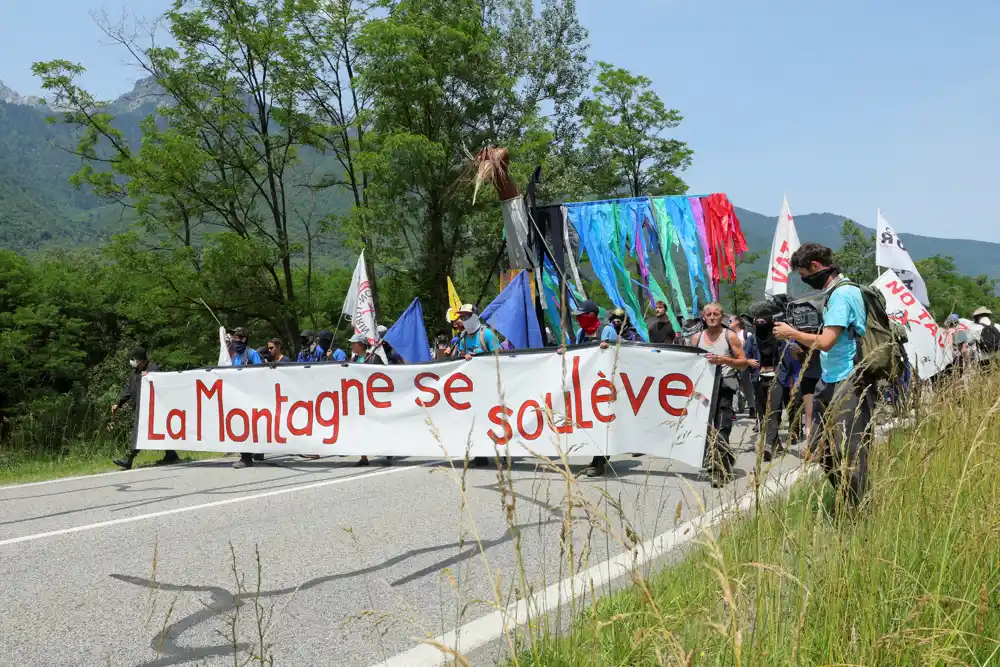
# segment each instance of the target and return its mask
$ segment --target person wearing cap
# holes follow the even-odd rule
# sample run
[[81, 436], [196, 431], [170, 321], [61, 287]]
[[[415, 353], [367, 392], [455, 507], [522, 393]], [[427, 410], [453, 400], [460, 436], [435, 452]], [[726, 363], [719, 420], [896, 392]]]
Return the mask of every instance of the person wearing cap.
[[499, 341], [495, 333], [482, 323], [472, 304], [463, 304], [457, 313], [463, 329], [455, 346], [453, 356], [462, 356], [467, 360], [477, 355], [493, 352], [499, 349]]
[[344, 362], [348, 361], [348, 355], [333, 342], [333, 333], [328, 330], [321, 330], [317, 336], [317, 341], [315, 351], [315, 361], [328, 362]]
[[[129, 362], [132, 369], [116, 402], [112, 404], [111, 409], [112, 418], [125, 404], [132, 403], [134, 410], [133, 427], [131, 437], [129, 453], [123, 458], [114, 460], [114, 464], [126, 470], [131, 468], [139, 451], [136, 447], [138, 437], [139, 415], [139, 407], [141, 403], [142, 377], [148, 373], [158, 371], [160, 367], [149, 361], [145, 348], [138, 347], [131, 350], [129, 354]], [[156, 465], [164, 465], [178, 462], [180, 460], [175, 450], [166, 450], [164, 457], [158, 461]]]
[[607, 334], [610, 337], [608, 342], [618, 342], [619, 340], [633, 342], [642, 341], [634, 326], [629, 319], [626, 311], [621, 308], [616, 308], [610, 313], [609, 317], [610, 333], [607, 326], [602, 332], [602, 341]]
[[579, 308], [573, 312], [579, 326], [575, 341], [578, 345], [597, 340], [601, 341], [600, 347], [606, 349], [612, 341], [617, 340], [617, 333], [610, 324], [602, 324], [599, 314], [599, 308], [595, 301], [588, 299], [580, 304]]
[[400, 354], [392, 347], [390, 343], [384, 340], [385, 335], [388, 330], [386, 326], [382, 325], [378, 325], [377, 330], [379, 341], [378, 345], [384, 350], [389, 365], [398, 365], [406, 363]]
[[[230, 333], [230, 353], [233, 366], [260, 365], [264, 362], [260, 354], [254, 349], [248, 346], [248, 331], [243, 327], [236, 327]], [[256, 454], [243, 452], [239, 460], [232, 465], [236, 470], [252, 466], [254, 462], [263, 460], [263, 454]]]
[[[354, 333], [349, 341], [351, 352], [350, 363], [363, 364], [383, 365], [383, 361], [378, 355], [373, 352], [369, 352], [367, 339], [362, 333]], [[368, 456], [363, 455], [355, 465], [358, 467], [368, 466], [370, 463]], [[391, 462], [391, 457], [387, 456], [385, 459], [386, 463]]]
[[1000, 354], [1000, 328], [992, 323], [992, 311], [986, 307], [979, 307], [972, 314], [973, 327], [970, 327], [971, 337], [974, 342], [979, 363], [987, 365]]
[[302, 363], [316, 361], [313, 356], [315, 347], [315, 333], [311, 330], [305, 330], [300, 333], [300, 350], [295, 361]]

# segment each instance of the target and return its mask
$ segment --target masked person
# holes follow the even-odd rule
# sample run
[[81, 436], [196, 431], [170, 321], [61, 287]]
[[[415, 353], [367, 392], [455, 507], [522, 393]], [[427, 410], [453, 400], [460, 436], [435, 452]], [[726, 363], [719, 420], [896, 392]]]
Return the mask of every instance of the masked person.
[[[117, 400], [111, 407], [111, 413], [113, 418], [124, 405], [131, 403], [134, 409], [133, 426], [130, 443], [130, 449], [126, 457], [114, 460], [114, 464], [126, 470], [131, 468], [135, 458], [139, 452], [136, 446], [138, 440], [139, 410], [141, 403], [142, 377], [148, 373], [158, 371], [158, 366], [148, 360], [146, 350], [138, 346], [129, 352], [129, 362], [132, 369]], [[163, 458], [155, 463], [160, 466], [179, 462], [179, 458], [175, 450], [166, 450]]]
[[763, 461], [771, 461], [776, 453], [780, 452], [782, 448], [779, 437], [779, 429], [783, 410], [782, 365], [787, 345], [773, 334], [773, 323], [768, 317], [755, 320], [757, 357], [753, 399], [760, 426], [759, 430], [764, 433]]
[[[499, 349], [499, 342], [495, 333], [482, 323], [472, 304], [463, 304], [458, 310], [458, 320], [462, 326], [462, 330], [452, 352], [452, 357], [464, 357], [467, 361], [474, 356], [491, 353]], [[481, 456], [473, 458], [471, 465], [476, 466], [484, 466], [488, 464], [488, 457]]]
[[324, 362], [344, 362], [348, 361], [348, 355], [333, 342], [333, 333], [328, 330], [321, 330], [317, 336], [316, 347], [314, 353], [317, 361]]
[[757, 337], [745, 328], [742, 317], [734, 315], [729, 318], [728, 328], [738, 335], [743, 347], [744, 353], [748, 360], [748, 368], [738, 374], [740, 382], [740, 390], [738, 394], [737, 412], [743, 412], [746, 408], [752, 420], [757, 420], [756, 401], [756, 388], [759, 377], [760, 359], [760, 353]]
[[[237, 327], [230, 332], [230, 355], [233, 366], [258, 365], [264, 363], [262, 357], [255, 349], [248, 347], [248, 331], [242, 327]], [[241, 453], [241, 458], [232, 465], [236, 470], [252, 466], [254, 462], [263, 460], [263, 454]]]
[[723, 326], [723, 309], [721, 303], [713, 302], [703, 306], [702, 317], [705, 328], [691, 337], [691, 344], [706, 351], [706, 358], [712, 365], [721, 366], [721, 382], [718, 393], [708, 449], [710, 469], [713, 487], [719, 487], [731, 480], [735, 457], [730, 446], [730, 437], [733, 425], [735, 397], [739, 387], [738, 372], [747, 369], [748, 363], [741, 342], [734, 332]]
[[[369, 351], [367, 338], [362, 333], [354, 333], [349, 341], [351, 352], [350, 363], [357, 364], [364, 364], [383, 365], [382, 359], [373, 351]], [[355, 465], [359, 467], [369, 466], [370, 462], [368, 456], [361, 456], [359, 460]], [[391, 461], [391, 457], [384, 457], [387, 463]]]
[[310, 330], [305, 330], [300, 333], [300, 349], [296, 361], [300, 363], [312, 362], [319, 361], [314, 357], [315, 345], [314, 340], [315, 336], [314, 332]]
[[601, 323], [598, 305], [593, 300], [587, 299], [580, 304], [579, 309], [574, 312], [579, 328], [575, 341], [578, 345], [597, 340], [601, 341], [601, 348], [608, 348], [610, 341], [617, 340], [617, 334], [610, 323]]
[[809, 450], [820, 458], [829, 480], [837, 490], [845, 489], [848, 501], [857, 506], [863, 497], [867, 484], [867, 461], [876, 389], [855, 372], [857, 341], [867, 332], [867, 312], [861, 290], [846, 279], [834, 264], [832, 250], [818, 243], [805, 243], [791, 256], [791, 267], [810, 288], [826, 291], [827, 297], [823, 312], [823, 327], [817, 334], [802, 332], [785, 323], [775, 323], [774, 332], [778, 338], [795, 341], [807, 349], [814, 348], [820, 351], [821, 380], [814, 394], [813, 421]]
[[665, 302], [661, 301], [656, 301], [655, 306], [655, 316], [647, 322], [647, 326], [649, 333], [649, 342], [657, 344], [675, 344], [676, 333], [670, 320], [667, 316], [667, 308]]

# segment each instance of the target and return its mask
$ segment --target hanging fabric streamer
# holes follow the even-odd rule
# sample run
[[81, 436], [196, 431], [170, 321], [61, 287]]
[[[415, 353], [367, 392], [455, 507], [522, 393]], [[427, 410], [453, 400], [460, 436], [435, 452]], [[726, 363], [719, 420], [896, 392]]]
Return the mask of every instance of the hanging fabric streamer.
[[608, 296], [616, 306], [621, 306], [624, 302], [619, 292], [613, 268], [613, 260], [611, 256], [612, 236], [617, 233], [614, 224], [613, 208], [610, 202], [567, 204], [567, 218], [576, 230], [580, 240], [580, 259], [586, 253], [590, 259], [591, 267]]
[[713, 280], [717, 283], [721, 279], [736, 281], [736, 255], [742, 255], [748, 249], [737, 217], [729, 200], [724, 194], [716, 193], [702, 198], [702, 206], [705, 213], [706, 223], [714, 268]]
[[706, 302], [711, 301], [711, 296], [699, 253], [696, 226], [688, 197], [662, 197], [665, 202], [667, 213], [674, 223], [680, 238], [682, 250], [687, 263], [694, 312], [699, 310], [698, 304], [697, 285], [700, 285]]
[[716, 274], [716, 269], [712, 257], [710, 246], [709, 236], [706, 227], [703, 208], [701, 202], [698, 198], [688, 198], [688, 204], [690, 205], [696, 225], [696, 230], [701, 248], [707, 275], [713, 277], [709, 282], [709, 287], [712, 300], [718, 300], [718, 282], [714, 277]]
[[670, 301], [666, 296], [662, 289], [653, 276], [649, 275], [649, 290], [654, 301], [659, 301], [664, 303], [666, 307], [668, 317], [673, 327], [675, 332], [681, 331], [681, 325], [672, 308]]
[[[613, 265], [617, 273], [618, 283], [622, 288], [620, 293], [624, 302], [619, 306], [625, 309], [633, 325], [643, 340], [648, 340], [648, 332], [642, 314], [642, 308], [631, 285], [633, 279], [625, 264], [623, 248], [620, 246], [612, 248], [614, 261]], [[627, 231], [630, 227], [625, 206], [620, 202], [614, 202], [615, 227], [620, 230], [619, 239], [630, 237]]]
[[660, 250], [666, 276], [681, 312], [681, 316], [685, 318], [690, 317], [690, 311], [687, 305], [673, 259], [672, 252], [681, 249], [681, 240], [676, 228], [667, 212], [665, 198], [651, 199]]

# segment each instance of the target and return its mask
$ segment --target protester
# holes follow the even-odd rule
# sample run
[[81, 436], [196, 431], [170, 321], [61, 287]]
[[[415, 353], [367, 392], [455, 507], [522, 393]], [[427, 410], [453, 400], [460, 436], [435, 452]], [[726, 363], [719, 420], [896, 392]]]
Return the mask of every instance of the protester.
[[782, 415], [783, 401], [782, 385], [779, 377], [780, 369], [787, 346], [777, 339], [773, 333], [774, 323], [768, 318], [762, 318], [755, 321], [758, 361], [754, 386], [755, 411], [759, 421], [760, 431], [764, 433], [763, 461], [771, 461], [776, 453], [780, 453], [782, 448], [779, 438], [779, 429]]
[[[581, 303], [578, 309], [574, 312], [579, 328], [575, 342], [579, 345], [596, 340], [600, 340], [599, 347], [606, 350], [610, 345], [610, 341], [617, 340], [617, 333], [610, 323], [602, 325], [599, 314], [599, 307], [593, 300], [587, 299]], [[596, 477], [605, 475], [609, 457], [601, 455], [593, 456], [589, 466], [580, 473], [590, 477]]]
[[483, 324], [475, 310], [471, 304], [463, 304], [458, 313], [463, 329], [455, 345], [454, 356], [463, 356], [467, 360], [477, 355], [493, 352], [499, 349], [500, 343], [495, 333], [488, 327]]
[[258, 354], [261, 358], [263, 363], [267, 364], [273, 362], [273, 358], [267, 345], [256, 348]]
[[445, 360], [450, 358], [450, 351], [451, 345], [447, 334], [439, 334], [435, 340], [435, 345], [433, 351], [433, 356], [434, 360]]
[[[357, 364], [385, 365], [382, 359], [373, 351], [369, 351], [367, 338], [362, 333], [354, 333], [349, 341], [351, 352], [350, 363]], [[369, 457], [363, 455], [355, 465], [357, 467], [364, 467], [370, 464]], [[387, 463], [391, 461], [391, 457], [386, 456], [385, 460]]]
[[[631, 323], [625, 310], [621, 308], [616, 308], [609, 316], [609, 323], [612, 333], [608, 333], [609, 341], [622, 341], [635, 342], [641, 340], [638, 333], [632, 323]], [[602, 340], [604, 339], [602, 333]]]
[[300, 349], [296, 361], [301, 363], [314, 362], [319, 360], [314, 356], [315, 347], [315, 335], [313, 331], [309, 330], [305, 330], [300, 333]]
[[729, 441], [733, 424], [735, 395], [738, 389], [737, 373], [748, 368], [748, 361], [736, 334], [723, 326], [723, 306], [718, 302], [712, 302], [703, 307], [702, 313], [705, 329], [695, 334], [689, 343], [708, 352], [706, 358], [711, 364], [722, 366], [721, 376], [722, 380], [717, 396], [715, 413], [713, 417], [713, 432], [708, 448], [713, 487], [720, 487], [730, 480], [735, 459]]
[[867, 461], [875, 397], [874, 387], [855, 372], [856, 340], [867, 332], [867, 312], [860, 287], [846, 283], [847, 279], [834, 264], [832, 249], [816, 243], [805, 243], [791, 256], [791, 266], [809, 287], [827, 292], [827, 297], [823, 312], [823, 328], [816, 334], [799, 331], [786, 323], [775, 324], [774, 333], [781, 339], [792, 340], [807, 348], [819, 348], [822, 376], [814, 397], [813, 422], [809, 448], [812, 453], [819, 456], [830, 481], [839, 490], [845, 490], [849, 501], [855, 507], [860, 504], [867, 486]]
[[[111, 407], [111, 414], [113, 418], [123, 406], [129, 403], [133, 404], [133, 426], [130, 441], [130, 448], [128, 454], [123, 458], [114, 460], [114, 464], [126, 470], [131, 468], [139, 450], [135, 447], [138, 440], [139, 414], [141, 405], [142, 377], [150, 372], [158, 371], [159, 367], [149, 360], [145, 349], [138, 347], [129, 352], [129, 362], [132, 369], [117, 400]], [[156, 465], [164, 465], [178, 462], [180, 460], [175, 450], [166, 450], [163, 458], [157, 461]]]
[[[230, 333], [230, 350], [231, 362], [233, 366], [262, 365], [263, 360], [257, 351], [252, 348], [248, 347], [248, 331], [242, 327], [236, 327]], [[263, 454], [241, 453], [241, 458], [232, 465], [236, 470], [252, 466], [255, 461], [260, 461], [264, 459]]]
[[980, 364], [989, 365], [993, 359], [1000, 356], [1000, 329], [991, 322], [992, 312], [986, 307], [979, 307], [972, 314], [973, 327], [971, 333], [971, 337], [974, 342]]
[[323, 330], [318, 333], [314, 354], [316, 358], [315, 360], [321, 362], [344, 362], [348, 361], [347, 354], [333, 342], [333, 333], [328, 330]]
[[746, 329], [743, 319], [739, 316], [734, 315], [729, 318], [729, 329], [736, 333], [741, 342], [745, 355], [748, 360], [748, 368], [738, 373], [740, 384], [740, 390], [738, 396], [737, 412], [742, 413], [745, 409], [749, 413], [749, 417], [755, 421], [755, 428], [759, 428], [756, 406], [756, 386], [759, 375], [760, 355], [757, 338], [754, 334]]
[[389, 342], [384, 340], [384, 336], [388, 332], [388, 328], [383, 325], [378, 325], [377, 330], [378, 336], [380, 341], [378, 345], [382, 348], [390, 365], [397, 365], [406, 363], [400, 354], [393, 348]]
[[276, 337], [268, 340], [267, 350], [271, 358], [269, 362], [281, 364], [291, 363], [290, 358], [285, 355], [282, 350], [282, 341]]
[[649, 332], [649, 342], [657, 344], [674, 344], [676, 341], [676, 333], [670, 320], [667, 314], [667, 307], [664, 301], [656, 301], [655, 306], [655, 317], [651, 318], [647, 323], [647, 328]]

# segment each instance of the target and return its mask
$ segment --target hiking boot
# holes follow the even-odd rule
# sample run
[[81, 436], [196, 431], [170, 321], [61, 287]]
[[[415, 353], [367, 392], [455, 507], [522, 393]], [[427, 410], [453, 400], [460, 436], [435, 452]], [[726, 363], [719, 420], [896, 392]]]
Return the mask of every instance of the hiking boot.
[[132, 459], [117, 459], [112, 462], [124, 470], [129, 470], [132, 466]]
[[174, 464], [180, 462], [180, 457], [175, 453], [171, 455], [167, 454], [161, 459], [154, 464], [159, 466], [166, 465]]
[[235, 469], [241, 469], [253, 466], [253, 461], [251, 460], [248, 461], [243, 459], [241, 459], [235, 462], [234, 462], [232, 467]]

